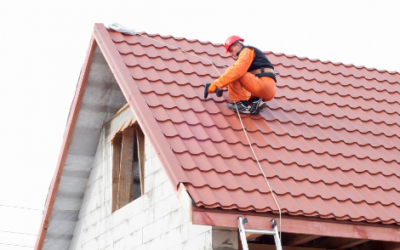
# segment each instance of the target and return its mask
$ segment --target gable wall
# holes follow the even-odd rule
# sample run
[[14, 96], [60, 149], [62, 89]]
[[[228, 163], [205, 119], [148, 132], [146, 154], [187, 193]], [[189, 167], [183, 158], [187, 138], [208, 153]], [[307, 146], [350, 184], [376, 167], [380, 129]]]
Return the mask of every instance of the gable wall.
[[86, 189], [82, 205], [70, 248], [71, 250], [80, 249], [188, 249], [217, 249], [221, 250], [230, 249], [237, 249], [237, 231], [219, 229], [208, 226], [192, 225], [182, 208], [176, 195], [149, 142], [146, 137], [145, 188], [145, 194], [131, 203], [111, 214], [111, 144], [106, 142], [112, 127], [117, 127], [132, 116], [131, 110], [127, 109], [103, 128], [95, 158]]

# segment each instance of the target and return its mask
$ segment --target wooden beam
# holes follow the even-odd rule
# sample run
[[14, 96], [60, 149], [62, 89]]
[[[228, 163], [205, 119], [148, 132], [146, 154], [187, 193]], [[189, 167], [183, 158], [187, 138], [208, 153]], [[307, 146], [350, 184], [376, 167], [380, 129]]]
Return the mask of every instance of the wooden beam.
[[144, 191], [145, 183], [145, 162], [146, 158], [145, 153], [145, 140], [144, 135], [142, 131], [139, 126], [137, 126], [136, 133], [138, 152], [138, 157], [139, 169], [140, 179], [141, 195], [144, 195], [145, 189]]
[[288, 234], [290, 235], [285, 235], [285, 237], [282, 237], [283, 244], [287, 246], [297, 246], [308, 242], [320, 237], [319, 235], [315, 235], [297, 234]]
[[358, 247], [351, 248], [349, 249], [356, 250], [400, 250], [400, 243], [398, 242], [389, 242], [375, 241], [371, 241], [363, 244], [356, 246]]
[[363, 243], [369, 241], [368, 239], [356, 239], [348, 238], [326, 237], [322, 237], [321, 239], [314, 241], [312, 245], [315, 247], [333, 249], [346, 249]]
[[[288, 217], [282, 217], [282, 232], [298, 234], [302, 234], [306, 233], [311, 235], [315, 235], [331, 237], [336, 237], [360, 239], [377, 240], [383, 241], [400, 242], [400, 229], [397, 227], [381, 225], [370, 225], [353, 222], [342, 223], [329, 220], [312, 220], [305, 218], [301, 219], [287, 216]], [[241, 216], [248, 219], [248, 224], [246, 224], [246, 228], [261, 230], [272, 230], [270, 223], [271, 218], [275, 218], [279, 224], [279, 219], [274, 215], [264, 213], [261, 215], [256, 215], [253, 213], [249, 213], [237, 211], [232, 213], [217, 209], [211, 209], [193, 208], [193, 224], [200, 225], [207, 225], [231, 228], [237, 228], [237, 218]]]
[[338, 246], [334, 249], [347, 249], [364, 243], [370, 241], [366, 239], [350, 239], [352, 240], [342, 242], [338, 242]]
[[247, 241], [249, 241], [259, 237], [263, 235], [260, 234], [247, 233], [245, 234], [246, 236]]
[[[259, 244], [253, 243], [248, 243], [249, 249], [250, 250], [276, 250], [276, 246], [274, 245]], [[282, 249], [285, 250], [328, 250], [324, 248], [313, 248], [307, 247], [289, 246], [282, 246]]]
[[122, 139], [120, 134], [116, 134], [118, 135], [113, 139], [111, 144], [112, 146], [112, 213], [117, 210], [117, 205], [118, 187], [119, 179], [120, 167], [121, 147], [121, 139]]
[[135, 127], [129, 127], [122, 132], [121, 154], [120, 167], [119, 180], [117, 202], [117, 210], [123, 207], [129, 203], [131, 199], [131, 191], [133, 183], [133, 159], [134, 135]]
[[178, 187], [177, 195], [182, 207], [184, 211], [188, 217], [191, 222], [192, 220], [192, 200], [188, 193], [186, 188], [183, 183], [180, 183]]

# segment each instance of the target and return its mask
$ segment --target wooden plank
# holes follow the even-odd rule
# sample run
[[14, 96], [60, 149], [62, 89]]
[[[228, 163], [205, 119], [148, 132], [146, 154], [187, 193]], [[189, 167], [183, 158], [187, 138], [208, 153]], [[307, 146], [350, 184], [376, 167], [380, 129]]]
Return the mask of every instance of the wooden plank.
[[120, 167], [121, 147], [121, 141], [122, 137], [119, 133], [112, 141], [112, 212], [116, 211], [117, 209], [117, 205], [118, 187], [119, 179]]
[[145, 189], [144, 191], [145, 177], [145, 162], [146, 158], [145, 153], [145, 140], [144, 135], [142, 131], [139, 126], [138, 126], [136, 130], [136, 134], [138, 151], [138, 157], [139, 167], [140, 179], [141, 195], [144, 195]]
[[178, 188], [177, 195], [183, 209], [189, 219], [189, 221], [192, 221], [192, 200], [189, 195], [183, 183], [180, 183]]
[[[259, 244], [253, 243], [248, 243], [249, 249], [250, 250], [276, 250], [276, 246], [274, 245]], [[307, 247], [289, 246], [282, 246], [282, 249], [285, 250], [328, 250], [324, 248], [313, 248]]]
[[[359, 239], [378, 240], [385, 241], [400, 242], [400, 229], [397, 227], [381, 225], [377, 226], [361, 225], [354, 222], [338, 223], [331, 220], [329, 221], [303, 219], [288, 217], [282, 217], [282, 232], [298, 234], [302, 234], [306, 233], [311, 235], [315, 235], [331, 237], [338, 237]], [[237, 218], [241, 216], [248, 219], [248, 224], [246, 224], [246, 228], [261, 230], [272, 230], [270, 223], [271, 218], [275, 218], [279, 226], [279, 218], [276, 218], [276, 215], [267, 214], [267, 213], [259, 216], [243, 212], [230, 213], [216, 209], [212, 210], [213, 209], [202, 210], [197, 208], [193, 208], [193, 224], [200, 225], [207, 225], [231, 228], [237, 228]]]
[[133, 155], [134, 137], [135, 127], [129, 127], [122, 132], [121, 152], [120, 169], [118, 186], [117, 205], [117, 209], [121, 208], [128, 204], [131, 200], [131, 191], [133, 183]]
[[284, 245], [289, 246], [297, 246], [308, 242], [320, 237], [319, 235], [315, 235], [299, 234], [288, 234], [290, 235], [285, 235], [282, 240]]

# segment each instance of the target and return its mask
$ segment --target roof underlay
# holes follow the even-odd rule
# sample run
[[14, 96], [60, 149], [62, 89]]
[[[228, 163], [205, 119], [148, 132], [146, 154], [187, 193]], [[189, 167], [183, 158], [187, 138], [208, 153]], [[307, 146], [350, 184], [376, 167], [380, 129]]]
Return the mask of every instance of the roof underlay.
[[115, 115], [118, 110], [126, 104], [126, 100], [121, 91], [106, 61], [99, 48], [96, 47], [88, 78], [87, 83], [75, 128], [73, 134], [71, 144], [68, 151], [58, 190], [53, 209], [52, 210], [46, 237], [44, 241], [43, 249], [53, 250], [54, 249], [68, 249], [73, 235], [76, 223], [79, 217], [79, 213], [90, 172], [93, 166], [94, 157], [96, 153], [100, 136], [102, 125]]
[[[205, 83], [211, 82], [219, 76], [210, 63], [139, 36], [128, 36], [106, 29], [103, 24], [95, 24], [92, 42], [100, 47], [94, 54], [93, 64], [88, 55], [87, 64], [91, 65], [86, 90], [82, 87], [85, 81], [82, 75], [70, 116], [70, 121], [77, 117], [76, 127], [68, 125], [60, 159], [48, 200], [40, 234], [45, 234], [47, 216], [51, 215], [44, 249], [64, 249], [72, 235], [101, 130], [101, 126], [115, 114], [127, 101], [144, 133], [151, 143], [173, 185], [184, 183], [197, 207], [209, 209], [218, 208], [231, 211], [249, 211], [261, 214], [267, 212], [277, 213], [277, 208], [257, 166], [244, 135], [237, 115], [227, 108], [228, 95], [218, 98], [212, 95], [204, 102], [202, 97]], [[400, 224], [400, 136], [400, 101], [400, 73], [359, 67], [265, 52], [279, 73], [276, 96], [259, 115], [241, 117], [255, 147], [256, 153], [286, 216], [304, 216], [370, 224], [383, 227], [387, 224]], [[234, 61], [225, 54], [223, 45], [158, 35], [148, 35], [154, 38], [222, 64], [232, 65]], [[79, 108], [79, 91], [84, 91], [82, 107]], [[57, 190], [57, 179], [61, 176], [60, 188]], [[68, 138], [73, 138], [68, 150]], [[225, 68], [217, 67], [222, 74]], [[37, 245], [44, 239], [39, 237]]]

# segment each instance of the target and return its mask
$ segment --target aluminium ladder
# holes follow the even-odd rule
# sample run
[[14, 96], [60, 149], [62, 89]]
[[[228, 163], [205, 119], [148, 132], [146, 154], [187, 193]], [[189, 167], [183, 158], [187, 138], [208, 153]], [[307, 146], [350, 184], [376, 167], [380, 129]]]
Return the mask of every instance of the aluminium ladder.
[[246, 229], [244, 228], [244, 224], [248, 222], [246, 217], [243, 221], [241, 216], [237, 219], [239, 230], [240, 236], [242, 244], [243, 250], [249, 250], [245, 233], [259, 234], [268, 235], [273, 235], [274, 237], [277, 250], [282, 250], [281, 242], [279, 236], [276, 220], [274, 219], [271, 220], [272, 231], [264, 230], [258, 230]]

